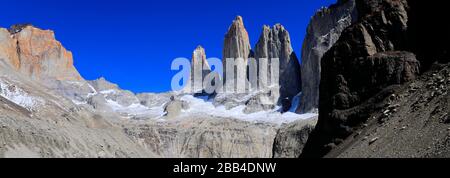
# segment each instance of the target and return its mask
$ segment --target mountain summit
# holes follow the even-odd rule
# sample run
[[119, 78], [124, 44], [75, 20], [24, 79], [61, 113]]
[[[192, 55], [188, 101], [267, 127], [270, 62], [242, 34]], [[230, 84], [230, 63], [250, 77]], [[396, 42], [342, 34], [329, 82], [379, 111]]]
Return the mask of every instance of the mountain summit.
[[0, 30], [0, 43], [2, 44], [0, 48], [1, 52], [6, 55], [1, 57], [5, 59], [9, 59], [8, 63], [16, 70], [36, 80], [44, 80], [53, 79], [57, 80], [78, 81], [83, 79], [73, 65], [73, 58], [72, 53], [64, 48], [60, 42], [55, 39], [55, 35], [53, 31], [40, 29], [28, 24], [24, 25], [14, 25], [9, 30], [3, 29]]

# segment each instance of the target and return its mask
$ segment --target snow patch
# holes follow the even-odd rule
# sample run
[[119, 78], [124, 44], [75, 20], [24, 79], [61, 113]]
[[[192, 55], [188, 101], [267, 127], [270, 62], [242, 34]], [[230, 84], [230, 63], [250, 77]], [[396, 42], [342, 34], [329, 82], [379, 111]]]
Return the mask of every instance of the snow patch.
[[292, 112], [282, 113], [278, 112], [277, 108], [273, 110], [269, 111], [264, 111], [248, 114], [244, 113], [245, 106], [239, 106], [228, 110], [223, 106], [219, 106], [215, 107], [212, 103], [199, 98], [195, 98], [194, 96], [190, 95], [186, 95], [182, 97], [181, 96], [181, 100], [188, 103], [190, 108], [182, 111], [184, 115], [198, 114], [207, 115], [220, 118], [232, 118], [246, 121], [251, 122], [265, 122], [277, 124], [282, 125], [280, 124], [289, 123], [299, 120], [303, 120], [310, 119], [317, 116], [317, 114], [308, 113], [306, 114], [297, 114]]
[[67, 81], [68, 84], [78, 86], [83, 86], [84, 84], [82, 82], [74, 81]]
[[115, 90], [111, 89], [109, 90], [104, 90], [99, 92], [104, 95], [114, 94], [117, 92]]
[[88, 103], [85, 101], [72, 100], [72, 102], [76, 105], [85, 105]]
[[6, 82], [4, 82], [0, 80], [0, 95], [5, 98], [18, 105], [30, 111], [34, 109], [43, 102], [41, 99], [35, 97], [29, 96], [29, 94], [20, 88]]
[[90, 94], [89, 92], [87, 96], [88, 98], [96, 95], [99, 93], [97, 91], [92, 85], [88, 84], [88, 86], [92, 91]]
[[118, 103], [118, 102], [108, 99], [106, 100], [108, 105], [114, 112], [118, 112], [118, 113], [127, 115], [129, 117], [147, 117], [158, 118], [164, 115], [164, 110], [163, 106], [155, 107], [151, 108], [144, 106], [145, 105], [135, 103], [128, 106], [123, 106]]

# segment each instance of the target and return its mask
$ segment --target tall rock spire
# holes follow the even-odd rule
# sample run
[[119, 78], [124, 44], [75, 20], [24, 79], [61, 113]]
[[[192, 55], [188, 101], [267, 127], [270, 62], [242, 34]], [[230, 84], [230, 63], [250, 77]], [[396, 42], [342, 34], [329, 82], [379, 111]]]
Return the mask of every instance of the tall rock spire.
[[199, 45], [194, 51], [192, 55], [191, 68], [191, 78], [189, 81], [190, 83], [186, 86], [191, 87], [193, 93], [200, 92], [204, 89], [203, 82], [203, 81], [208, 74], [209, 74], [211, 70], [206, 58], [206, 56], [205, 49], [201, 46]]
[[264, 58], [270, 59], [279, 58], [279, 75], [280, 97], [283, 99], [287, 98], [290, 102], [301, 90], [301, 78], [300, 65], [298, 60], [293, 50], [289, 33], [281, 24], [277, 24], [271, 28], [268, 26], [264, 26], [259, 40], [256, 45], [255, 50], [255, 56], [257, 60]]
[[[226, 61], [228, 58], [237, 59], [241, 59], [236, 61], [236, 63], [233, 82], [244, 80], [247, 78], [247, 61], [251, 53], [251, 48], [248, 33], [245, 28], [242, 17], [238, 15], [229, 28], [225, 36], [223, 52], [223, 59], [224, 78], [223, 76], [225, 82], [231, 82], [227, 81], [226, 77], [227, 65]], [[237, 78], [237, 74], [245, 74], [246, 75], [241, 75], [240, 78]]]

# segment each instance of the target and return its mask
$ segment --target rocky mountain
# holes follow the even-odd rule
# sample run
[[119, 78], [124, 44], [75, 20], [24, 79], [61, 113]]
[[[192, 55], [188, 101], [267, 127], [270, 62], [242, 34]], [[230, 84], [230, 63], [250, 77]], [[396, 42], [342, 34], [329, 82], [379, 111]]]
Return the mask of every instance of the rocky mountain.
[[[235, 91], [218, 94], [215, 98], [215, 103], [222, 104], [232, 107], [243, 104], [247, 106], [246, 111], [250, 113], [267, 110], [272, 110], [280, 106], [280, 111], [285, 112], [289, 111], [296, 112], [291, 107], [296, 107], [299, 100], [297, 96], [301, 89], [301, 74], [299, 61], [293, 49], [289, 33], [281, 24], [275, 24], [272, 29], [268, 26], [263, 26], [262, 32], [253, 52], [251, 49], [248, 34], [244, 27], [242, 17], [238, 16], [233, 22], [228, 31], [225, 37], [224, 52], [223, 60], [230, 58], [241, 58], [245, 60], [235, 63], [234, 84], [238, 80], [243, 80], [244, 78], [238, 79], [236, 76], [238, 72], [243, 74], [241, 77], [248, 79], [250, 83], [246, 82], [245, 91], [251, 91], [246, 93], [240, 93]], [[270, 60], [274, 58], [280, 59], [276, 74], [273, 70]], [[261, 97], [269, 98], [274, 101], [270, 104], [266, 104], [262, 101]], [[273, 76], [279, 80], [276, 86], [270, 82]], [[226, 63], [224, 60], [224, 78], [227, 83]], [[257, 76], [251, 76], [249, 73], [256, 70]], [[262, 70], [267, 71], [266, 76], [263, 76]], [[254, 81], [251, 77], [257, 77]], [[255, 65], [251, 65], [254, 60]], [[227, 86], [225, 86], [226, 91], [228, 91]]]
[[320, 9], [311, 19], [303, 45], [302, 52], [302, 64], [301, 68], [302, 74], [302, 87], [301, 102], [296, 112], [309, 112], [318, 108], [319, 104], [319, 91], [321, 67], [321, 61], [323, 54], [329, 50], [338, 40], [343, 30], [352, 24], [357, 18], [357, 13], [354, 0], [339, 0], [337, 3], [327, 8]]
[[[16, 25], [7, 30], [0, 27], [0, 157], [187, 157], [273, 157], [274, 140], [278, 131], [291, 122], [317, 117], [313, 114], [301, 115], [290, 113], [280, 113], [277, 108], [257, 109], [258, 102], [251, 104], [257, 93], [245, 94], [245, 97], [237, 97], [232, 101], [237, 105], [227, 105], [218, 99], [203, 98], [180, 92], [157, 93], [142, 93], [138, 94], [122, 89], [117, 85], [103, 78], [91, 81], [84, 80], [73, 66], [72, 55], [56, 40], [53, 31], [39, 29], [31, 25]], [[208, 69], [205, 50], [199, 46], [193, 53], [193, 68], [204, 67]], [[241, 30], [241, 32], [230, 32], [240, 36], [244, 34], [242, 18], [237, 18], [232, 28]], [[202, 77], [210, 70], [202, 70]]]
[[[301, 78], [300, 65], [296, 55], [293, 50], [289, 33], [281, 24], [277, 24], [272, 28], [264, 25], [263, 30], [255, 48], [255, 57], [258, 62], [261, 58], [271, 59], [278, 58], [280, 62], [279, 67], [280, 68], [279, 75], [280, 98], [288, 100], [289, 106], [283, 106], [286, 108], [285, 111], [290, 108], [290, 104], [295, 96], [300, 92], [301, 88]], [[272, 74], [269, 71], [267, 77], [269, 80]], [[271, 85], [270, 83], [267, 85]]]
[[[229, 28], [227, 33], [225, 35], [223, 51], [223, 70], [224, 72], [223, 79], [225, 82], [225, 89], [231, 91], [235, 91], [236, 85], [238, 81], [245, 81], [247, 78], [247, 68], [246, 66], [251, 53], [251, 49], [248, 32], [246, 31], [243, 20], [242, 16], [237, 16]], [[235, 68], [233, 76], [233, 79], [227, 79], [227, 72], [226, 74], [227, 68], [227, 59], [230, 58], [235, 60]], [[235, 88], [228, 88], [227, 82], [235, 83]]]
[[[247, 79], [249, 68], [245, 65], [255, 57], [257, 62], [266, 57], [280, 58], [280, 88], [256, 90], [247, 89], [247, 93], [216, 93], [212, 95], [198, 95], [178, 91], [163, 93], [135, 93], [126, 90], [104, 78], [90, 81], [83, 79], [74, 66], [72, 56], [55, 38], [55, 34], [49, 30], [43, 30], [28, 24], [12, 26], [9, 30], [0, 28], [0, 157], [165, 157], [198, 158], [335, 157], [449, 157], [450, 68], [448, 27], [442, 22], [442, 17], [446, 17], [445, 5], [411, 0], [369, 0], [365, 1], [339, 0], [336, 4], [318, 11], [311, 20], [302, 50], [303, 66], [300, 65], [292, 47], [289, 33], [280, 23], [272, 27], [265, 26], [253, 52], [242, 17], [238, 16], [233, 22], [225, 36], [223, 58], [242, 58], [235, 67], [238, 73], [243, 73], [242, 78], [225, 78], [227, 82]], [[192, 76], [199, 76], [203, 79], [210, 71], [204, 49], [199, 45], [192, 54]], [[279, 103], [267, 104], [262, 101], [262, 96], [274, 98]], [[318, 106], [319, 114], [296, 114], [295, 112], [308, 112]], [[204, 88], [191, 80], [191, 86]]]
[[1, 49], [6, 56], [4, 56], [14, 68], [24, 74], [29, 76], [34, 79], [41, 80], [55, 80], [78, 81], [83, 79], [73, 65], [73, 60], [72, 53], [64, 48], [55, 38], [54, 32], [49, 30], [42, 30], [29, 25], [15, 25], [8, 31], [4, 29], [1, 32], [1, 40], [4, 44]]
[[[338, 41], [324, 55], [321, 62], [321, 74], [319, 116], [318, 124], [308, 140], [302, 153], [302, 157], [425, 157], [448, 157], [448, 126], [446, 122], [449, 97], [448, 93], [447, 74], [449, 58], [448, 53], [449, 47], [444, 41], [450, 37], [445, 33], [435, 33], [428, 25], [430, 20], [445, 14], [445, 10], [431, 8], [427, 3], [410, 0], [374, 0], [370, 1], [355, 1], [359, 19], [343, 31]], [[439, 27], [439, 31], [448, 31], [448, 27], [437, 21], [432, 21]], [[428, 34], [425, 41], [422, 34]]]
[[191, 64], [191, 74], [189, 82], [191, 82], [187, 84], [188, 89], [190, 89], [192, 93], [202, 93], [206, 86], [203, 85], [203, 82], [208, 74], [212, 71], [208, 63], [206, 56], [205, 50], [202, 46], [198, 46], [194, 51], [192, 55]]
[[18, 72], [8, 64], [0, 62], [0, 157], [157, 157], [153, 153], [140, 147], [123, 132], [120, 125], [112, 124], [110, 119], [97, 114], [83, 107], [78, 106], [70, 100], [51, 90], [32, 79], [28, 76]]

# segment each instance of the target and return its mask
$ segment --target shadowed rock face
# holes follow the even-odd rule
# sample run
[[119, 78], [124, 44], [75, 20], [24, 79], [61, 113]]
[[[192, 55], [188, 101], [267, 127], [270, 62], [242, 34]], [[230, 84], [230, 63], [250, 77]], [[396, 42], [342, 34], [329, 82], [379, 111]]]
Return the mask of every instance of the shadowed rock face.
[[78, 81], [82, 79], [80, 75], [73, 65], [73, 60], [72, 53], [64, 48], [55, 38], [54, 32], [49, 30], [42, 30], [29, 25], [16, 25], [9, 30], [9, 34], [7, 34], [5, 29], [1, 30], [0, 35], [2, 44], [0, 49], [2, 54], [6, 54], [5, 58], [10, 59], [9, 63], [17, 70], [26, 75], [30, 76], [31, 78], [40, 80], [43, 79], [47, 80], [50, 79], [74, 81]]
[[[370, 125], [370, 123], [383, 123], [385, 118], [390, 118], [390, 113], [399, 110], [405, 110], [404, 114], [394, 114], [402, 120], [407, 120], [407, 113], [424, 111], [428, 113], [427, 108], [416, 109], [408, 107], [414, 97], [399, 91], [404, 90], [405, 83], [418, 80], [420, 73], [430, 70], [429, 66], [436, 61], [448, 63], [448, 58], [445, 54], [449, 47], [441, 39], [448, 39], [448, 34], [435, 34], [427, 25], [427, 20], [442, 16], [446, 11], [427, 9], [427, 3], [421, 3], [411, 0], [373, 0], [371, 1], [355, 1], [358, 13], [358, 21], [347, 28], [343, 31], [340, 38], [332, 48], [323, 56], [321, 64], [322, 65], [320, 91], [319, 121], [308, 141], [302, 154], [303, 157], [320, 157], [325, 155], [331, 150], [334, 156], [339, 156], [339, 152], [352, 152], [350, 148], [356, 152], [364, 152], [368, 158], [372, 155], [366, 151], [360, 150], [350, 145], [369, 145], [377, 141], [381, 137], [375, 137], [368, 141], [350, 143], [352, 139], [359, 136], [354, 132], [362, 127], [362, 123], [367, 123], [365, 127], [369, 126], [368, 130], [376, 130], [382, 126], [376, 124]], [[409, 103], [405, 106], [400, 105], [398, 109], [392, 108], [391, 101], [407, 99], [399, 103]], [[381, 133], [391, 140], [397, 139], [397, 134], [393, 134], [391, 129]], [[420, 150], [412, 148], [398, 155], [410, 154], [411, 157]], [[435, 40], [424, 40], [418, 32], [427, 32], [427, 39], [437, 39]], [[418, 114], [415, 119], [427, 119], [432, 117]], [[380, 152], [385, 148], [378, 148], [371, 153]], [[417, 98], [430, 98], [425, 94]], [[449, 29], [440, 23], [440, 28]], [[419, 18], [416, 13], [426, 15]], [[430, 17], [427, 13], [433, 13]], [[382, 140], [388, 144], [388, 140]], [[417, 91], [413, 88], [411, 92]], [[428, 101], [434, 100], [431, 97]], [[348, 136], [353, 134], [353, 138]]]
[[282, 126], [278, 131], [275, 138], [273, 149], [273, 158], [298, 158], [302, 152], [302, 150], [307, 141], [309, 135], [312, 131], [317, 122], [317, 118], [306, 120], [301, 120], [288, 124]]
[[450, 33], [449, 35], [450, 27], [447, 25], [443, 25], [442, 18], [448, 16], [448, 10], [445, 3], [431, 3], [424, 1], [413, 1], [408, 1], [409, 6], [408, 19], [408, 48], [416, 54], [418, 59], [421, 61], [422, 68], [427, 69], [436, 61], [439, 61], [443, 63], [449, 62], [450, 58], [450, 45], [448, 45], [450, 38]]
[[[251, 53], [251, 48], [248, 33], [245, 28], [242, 17], [238, 16], [233, 22], [225, 36], [223, 52], [223, 59], [222, 57], [224, 68], [223, 66], [224, 74], [224, 81], [228, 82], [232, 82], [231, 81], [227, 81], [226, 76], [226, 66], [227, 64], [225, 60], [228, 58], [236, 59], [240, 58], [240, 60], [237, 60], [236, 63], [237, 66], [245, 66]], [[233, 81], [236, 81], [236, 77], [238, 72], [245, 74], [240, 77], [246, 77], [247, 71], [247, 67], [238, 67], [234, 66], [236, 67], [235, 74], [235, 78]]]
[[336, 139], [347, 137], [352, 132], [352, 128], [368, 118], [367, 113], [374, 112], [369, 109], [360, 106], [385, 88], [391, 85], [401, 84], [415, 79], [419, 72], [420, 65], [414, 54], [400, 51], [405, 49], [408, 16], [407, 12], [408, 6], [406, 1], [399, 1], [382, 0], [378, 1], [366, 1], [356, 2], [360, 20], [345, 30], [338, 41], [322, 58], [322, 64], [320, 92], [319, 122], [302, 155], [307, 156], [319, 156], [327, 152], [330, 148], [325, 145], [336, 144]]
[[343, 30], [352, 24], [355, 20], [356, 22], [357, 14], [354, 0], [348, 0], [344, 1], [340, 1], [336, 4], [328, 8], [324, 8], [320, 10], [313, 16], [307, 29], [307, 33], [302, 48], [302, 64], [301, 68], [302, 72], [302, 97], [300, 106], [296, 111], [300, 113], [305, 112], [309, 112], [318, 107], [319, 99], [319, 90], [321, 66], [321, 59], [324, 53], [332, 47], [339, 38]]
[[[292, 101], [293, 97], [299, 93], [301, 89], [301, 78], [300, 65], [298, 60], [293, 50], [289, 33], [281, 24], [277, 24], [272, 28], [265, 26], [263, 27], [263, 31], [256, 45], [255, 50], [255, 56], [256, 60], [263, 58], [271, 59], [278, 58], [280, 62], [279, 76], [280, 96], [281, 99], [285, 99]], [[272, 74], [268, 71], [268, 80]]]

